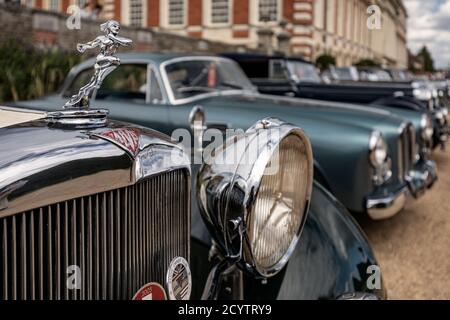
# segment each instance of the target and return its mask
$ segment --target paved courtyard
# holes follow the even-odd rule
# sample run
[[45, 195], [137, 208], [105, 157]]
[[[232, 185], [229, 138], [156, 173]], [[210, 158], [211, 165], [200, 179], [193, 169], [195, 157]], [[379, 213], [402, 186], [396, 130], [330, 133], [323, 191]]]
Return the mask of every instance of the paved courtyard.
[[438, 168], [439, 180], [430, 192], [420, 199], [412, 203], [401, 213], [389, 220], [378, 222], [371, 221], [364, 219], [359, 221], [369, 238], [381, 267], [382, 274], [388, 291], [389, 299], [450, 299], [450, 149], [444, 151], [436, 150], [432, 158], [437, 162]]

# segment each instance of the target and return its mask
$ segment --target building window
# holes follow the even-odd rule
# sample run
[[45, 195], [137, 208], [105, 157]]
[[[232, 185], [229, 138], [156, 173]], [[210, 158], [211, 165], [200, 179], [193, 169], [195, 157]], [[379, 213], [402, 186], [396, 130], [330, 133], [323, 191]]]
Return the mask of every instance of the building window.
[[51, 11], [59, 11], [60, 0], [49, 0], [48, 3], [48, 10]]
[[87, 2], [87, 0], [77, 0], [76, 3], [76, 5], [80, 8], [84, 8], [86, 6]]
[[132, 26], [138, 27], [142, 27], [143, 25], [143, 1], [141, 0], [130, 0], [129, 15], [129, 24]]
[[183, 0], [168, 0], [168, 24], [171, 25], [184, 25], [185, 23], [185, 1]]
[[230, 13], [230, 1], [228, 0], [211, 0], [211, 22], [214, 24], [224, 24], [229, 23]]
[[259, 22], [274, 22], [278, 21], [278, 1], [276, 0], [259, 0], [258, 5]]

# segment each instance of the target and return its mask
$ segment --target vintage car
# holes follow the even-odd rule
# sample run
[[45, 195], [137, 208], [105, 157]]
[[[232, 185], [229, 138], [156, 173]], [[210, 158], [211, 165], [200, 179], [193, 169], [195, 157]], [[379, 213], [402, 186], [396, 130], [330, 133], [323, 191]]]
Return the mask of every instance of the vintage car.
[[[313, 166], [310, 142], [303, 130], [275, 119], [259, 121], [235, 142], [230, 141], [216, 152], [216, 157], [236, 152], [240, 154], [253, 150], [250, 163], [212, 161], [200, 167], [198, 181], [194, 183], [197, 173], [191, 171], [190, 160], [180, 146], [161, 133], [141, 127], [107, 119], [107, 110], [96, 109], [68, 109], [50, 113], [4, 107], [0, 109], [0, 300], [170, 299], [232, 299], [383, 299], [386, 294], [377, 263], [364, 234], [344, 207], [320, 185], [313, 182]], [[270, 130], [277, 130], [279, 139], [259, 139], [258, 150], [247, 146]], [[270, 174], [266, 172], [277, 151], [280, 170]], [[191, 192], [191, 179], [196, 189]], [[198, 208], [196, 199], [191, 194], [198, 194]]]
[[[104, 34], [85, 44], [78, 44], [77, 51], [99, 48], [93, 76], [78, 84], [78, 90], [57, 110], [50, 112], [0, 107], [0, 299], [88, 299], [185, 300], [191, 298], [218, 299], [378, 299], [387, 297], [380, 271], [366, 238], [344, 207], [319, 185], [313, 182], [314, 168], [312, 149], [308, 136], [300, 128], [275, 118], [259, 120], [245, 132], [237, 132], [207, 152], [200, 143], [195, 149], [205, 161], [192, 163], [182, 147], [169, 137], [150, 129], [108, 119], [109, 110], [90, 107], [92, 96], [122, 61], [114, 55], [119, 46], [129, 46], [133, 40], [118, 36], [121, 27], [117, 21], [108, 21], [100, 26]], [[194, 141], [203, 139], [205, 122], [203, 110], [197, 106], [192, 113]], [[125, 70], [126, 82], [111, 81], [133, 94], [136, 73]], [[155, 73], [144, 72], [144, 92], [152, 94]], [[145, 71], [151, 71], [151, 65], [145, 65]]]
[[[153, 128], [170, 135], [180, 128], [190, 128], [194, 106], [198, 110], [203, 109], [208, 118], [207, 128], [225, 132], [229, 129], [248, 128], [256, 121], [269, 116], [278, 117], [303, 128], [311, 139], [314, 151], [315, 178], [330, 191], [351, 211], [366, 213], [373, 219], [385, 219], [401, 211], [410, 195], [418, 197], [431, 187], [436, 179], [435, 163], [420, 156], [415, 130], [419, 136], [431, 139], [433, 132], [431, 120], [421, 124], [417, 129], [409, 122], [397, 117], [386, 111], [370, 110], [357, 106], [333, 103], [331, 107], [328, 102], [263, 95], [259, 94], [235, 62], [222, 57], [173, 54], [129, 54], [120, 55], [122, 66], [105, 80], [102, 88], [94, 93], [91, 102], [93, 106], [108, 107], [112, 118]], [[91, 67], [94, 60], [88, 60], [73, 69], [59, 93], [39, 100], [18, 102], [14, 105], [35, 109], [51, 111], [58, 110], [67, 98], [75, 94], [81, 84], [87, 82], [92, 75]]]
[[[357, 81], [359, 78], [357, 68], [341, 68], [335, 70], [347, 69], [348, 77], [343, 77], [347, 80], [352, 74], [355, 79], [330, 83], [324, 83], [313, 65], [309, 62], [302, 59], [282, 56], [273, 56], [258, 54], [233, 53], [222, 55], [237, 61], [244, 71], [261, 93], [279, 95], [285, 95], [303, 98], [361, 104], [371, 107], [382, 108], [388, 107], [389, 111], [400, 115], [413, 122], [425, 113], [432, 117], [434, 125], [433, 147], [439, 146], [444, 147], [448, 139], [449, 129], [447, 118], [448, 110], [445, 99], [439, 96], [438, 91], [423, 82], [405, 83], [398, 83], [390, 82], [386, 83]], [[406, 113], [398, 109], [416, 111]]]

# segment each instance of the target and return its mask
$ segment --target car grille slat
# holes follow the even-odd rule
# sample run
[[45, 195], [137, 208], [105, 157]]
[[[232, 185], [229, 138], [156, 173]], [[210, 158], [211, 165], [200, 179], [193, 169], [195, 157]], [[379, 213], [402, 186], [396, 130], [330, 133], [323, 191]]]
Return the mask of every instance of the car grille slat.
[[61, 205], [58, 203], [56, 206], [55, 229], [56, 229], [55, 236], [55, 253], [56, 261], [55, 265], [56, 269], [55, 276], [55, 284], [56, 288], [55, 292], [56, 294], [55, 299], [60, 300], [61, 296], [62, 288], [61, 290], [62, 283], [61, 279], [62, 275], [61, 268], [61, 259], [57, 257], [62, 257], [61, 244]]
[[[6, 217], [0, 218], [0, 278], [2, 285], [0, 292], [0, 300], [23, 299], [37, 299], [41, 300], [64, 299], [82, 300], [87, 299], [131, 299], [139, 288], [150, 282], [157, 282], [165, 286], [165, 277], [170, 261], [177, 256], [189, 258], [189, 239], [190, 185], [188, 173], [184, 170], [177, 170], [152, 177], [135, 185], [54, 204]], [[67, 283], [80, 285], [78, 289], [69, 289]]]

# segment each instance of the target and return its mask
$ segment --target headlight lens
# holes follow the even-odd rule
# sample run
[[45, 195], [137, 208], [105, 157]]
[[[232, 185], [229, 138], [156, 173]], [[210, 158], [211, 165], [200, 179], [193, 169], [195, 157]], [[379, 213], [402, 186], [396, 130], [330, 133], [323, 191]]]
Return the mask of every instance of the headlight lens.
[[371, 162], [374, 167], [379, 167], [383, 165], [387, 159], [387, 145], [384, 138], [383, 137], [380, 132], [376, 131], [374, 132], [373, 132], [369, 142], [370, 158]]
[[[270, 162], [265, 170], [255, 204], [248, 217], [247, 228], [250, 245], [256, 265], [262, 271], [271, 269], [279, 263], [290, 249], [293, 242], [296, 242], [301, 223], [305, 214], [307, 194], [309, 189], [309, 183], [307, 177], [309, 168], [305, 145], [298, 135], [290, 135], [283, 140], [275, 154], [280, 155]], [[279, 167], [275, 174], [266, 174], [271, 170], [273, 160], [279, 162]]]
[[433, 123], [431, 119], [428, 115], [423, 115], [421, 121], [422, 134], [422, 138], [426, 141], [431, 141], [434, 133]]
[[449, 108], [446, 107], [442, 108], [442, 112], [445, 117], [449, 116], [448, 115], [448, 109]]

